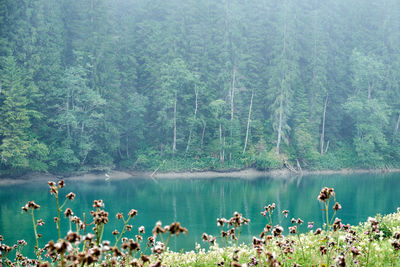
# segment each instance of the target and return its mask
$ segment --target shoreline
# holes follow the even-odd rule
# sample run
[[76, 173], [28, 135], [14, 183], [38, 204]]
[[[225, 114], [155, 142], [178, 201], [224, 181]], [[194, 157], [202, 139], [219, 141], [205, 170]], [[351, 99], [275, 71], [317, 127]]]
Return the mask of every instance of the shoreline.
[[157, 179], [195, 179], [232, 178], [253, 179], [261, 177], [268, 177], [280, 179], [291, 178], [296, 176], [313, 175], [330, 175], [339, 174], [343, 175], [358, 174], [381, 174], [396, 173], [400, 172], [400, 168], [386, 169], [352, 169], [330, 170], [306, 170], [295, 172], [286, 169], [282, 169], [263, 171], [252, 168], [246, 168], [248, 169], [237, 170], [215, 171], [210, 171], [210, 170], [190, 172], [191, 171], [179, 172], [162, 172], [152, 175], [152, 172], [129, 171], [113, 170], [106, 172], [89, 172], [81, 174], [74, 174], [67, 176], [61, 176], [49, 173], [28, 173], [18, 177], [0, 177], [0, 186], [9, 185], [21, 184], [34, 181], [47, 181], [52, 180], [56, 181], [61, 179], [77, 181], [114, 180], [122, 180], [143, 178], [156, 180]]

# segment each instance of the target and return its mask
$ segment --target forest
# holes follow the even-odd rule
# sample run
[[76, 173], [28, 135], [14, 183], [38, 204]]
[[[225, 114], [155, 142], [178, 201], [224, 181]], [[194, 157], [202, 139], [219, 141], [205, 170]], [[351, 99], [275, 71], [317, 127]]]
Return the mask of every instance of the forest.
[[0, 0], [0, 174], [32, 171], [62, 173], [111, 169], [150, 170], [221, 170], [251, 167], [266, 170], [291, 166], [306, 169], [379, 168], [400, 168], [400, 1], [394, 0], [118, 0]]

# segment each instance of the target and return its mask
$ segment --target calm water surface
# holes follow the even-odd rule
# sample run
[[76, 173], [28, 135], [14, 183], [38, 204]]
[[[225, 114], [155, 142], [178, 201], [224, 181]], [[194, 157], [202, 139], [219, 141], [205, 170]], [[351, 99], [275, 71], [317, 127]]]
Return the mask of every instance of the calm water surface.
[[[166, 225], [176, 220], [189, 229], [189, 234], [173, 238], [170, 243], [171, 250], [193, 250], [196, 242], [202, 243], [201, 236], [203, 232], [217, 236], [219, 235], [219, 229], [216, 225], [216, 218], [224, 217], [230, 218], [235, 210], [251, 219], [251, 223], [242, 230], [241, 241], [248, 241], [262, 230], [267, 221], [260, 214], [266, 204], [276, 202], [277, 208], [274, 219], [276, 223], [282, 219], [281, 211], [287, 208], [290, 212], [287, 222], [293, 217], [315, 222], [317, 228], [322, 226], [321, 206], [317, 200], [317, 196], [321, 188], [326, 186], [335, 188], [337, 200], [341, 203], [343, 208], [338, 214], [344, 223], [356, 224], [378, 213], [384, 214], [395, 212], [400, 205], [400, 174], [377, 175], [373, 174], [352, 175], [305, 176], [288, 179], [264, 177], [253, 179], [223, 178], [207, 179], [171, 179], [157, 180], [136, 178], [127, 180], [113, 180], [105, 181], [103, 175], [100, 180], [87, 182], [66, 180], [66, 187], [61, 190], [61, 196], [73, 191], [77, 194], [76, 199], [65, 207], [71, 207], [76, 215], [81, 217], [84, 211], [88, 219], [94, 199], [104, 199], [106, 209], [110, 214], [110, 222], [106, 225], [104, 238], [114, 240], [111, 232], [115, 229], [121, 230], [122, 224], [114, 218], [117, 212], [127, 213], [132, 207], [140, 212], [133, 222], [135, 228], [144, 225], [146, 229], [145, 239], [149, 236], [155, 223], [160, 220]], [[4, 236], [6, 244], [11, 244], [20, 239], [25, 239], [31, 247], [35, 244], [30, 214], [21, 214], [21, 208], [27, 201], [34, 200], [42, 207], [36, 213], [36, 218], [42, 218], [47, 224], [38, 231], [43, 234], [41, 246], [51, 239], [57, 239], [57, 233], [53, 218], [55, 214], [55, 201], [49, 192], [47, 183], [33, 181], [22, 185], [0, 186], [0, 234]], [[67, 222], [62, 227], [65, 234], [68, 228]], [[23, 253], [30, 254], [31, 248], [26, 248]], [[289, 223], [284, 222], [286, 234]], [[134, 236], [138, 231], [128, 234]]]

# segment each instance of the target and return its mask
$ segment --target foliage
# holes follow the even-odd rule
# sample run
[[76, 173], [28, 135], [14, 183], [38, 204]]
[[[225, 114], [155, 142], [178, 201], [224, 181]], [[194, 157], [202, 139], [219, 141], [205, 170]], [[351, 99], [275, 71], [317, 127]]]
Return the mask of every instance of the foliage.
[[[399, 103], [400, 91], [400, 35], [398, 31], [400, 3], [395, 0], [386, 0], [384, 4], [362, 0], [314, 1], [216, 1], [171, 0], [167, 1], [82, 0], [60, 1], [36, 0], [3, 0], [0, 5], [0, 171], [7, 173], [26, 171], [48, 171], [61, 173], [113, 167], [152, 171], [226, 169], [254, 166], [261, 169], [280, 168], [287, 164], [308, 169], [372, 168], [400, 167]], [[260, 153], [261, 142], [266, 148]]]

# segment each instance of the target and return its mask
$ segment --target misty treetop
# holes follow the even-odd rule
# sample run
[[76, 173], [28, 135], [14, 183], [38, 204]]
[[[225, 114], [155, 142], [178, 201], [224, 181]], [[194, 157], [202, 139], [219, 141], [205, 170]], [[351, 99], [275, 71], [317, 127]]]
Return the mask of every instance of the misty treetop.
[[108, 168], [183, 170], [238, 168], [251, 166], [266, 169], [295, 165], [310, 169], [369, 168], [400, 167], [400, 2], [396, 0], [325, 0], [167, 0], [2, 0], [0, 8], [0, 172], [23, 170], [62, 172]]

